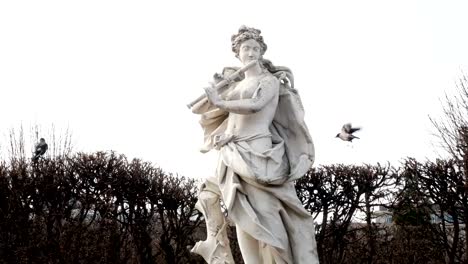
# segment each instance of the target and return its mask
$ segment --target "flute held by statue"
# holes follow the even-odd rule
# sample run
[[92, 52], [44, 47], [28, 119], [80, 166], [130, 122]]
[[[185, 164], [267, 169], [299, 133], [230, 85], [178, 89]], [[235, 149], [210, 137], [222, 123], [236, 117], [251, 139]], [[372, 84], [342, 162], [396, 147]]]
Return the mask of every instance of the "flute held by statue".
[[[259, 61], [255, 60], [250, 62], [232, 74], [215, 85], [215, 89], [218, 90], [228, 85], [234, 80], [238, 78], [242, 74], [253, 66]], [[186, 106], [190, 109], [197, 103], [206, 97], [206, 94], [202, 94], [196, 99]]]

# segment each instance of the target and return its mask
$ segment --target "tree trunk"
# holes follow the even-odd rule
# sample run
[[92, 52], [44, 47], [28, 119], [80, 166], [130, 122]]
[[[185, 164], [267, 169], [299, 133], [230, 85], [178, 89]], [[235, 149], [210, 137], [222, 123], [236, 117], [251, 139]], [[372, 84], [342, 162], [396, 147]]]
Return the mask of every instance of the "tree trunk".
[[369, 191], [366, 191], [365, 196], [366, 217], [367, 229], [368, 249], [368, 264], [372, 264], [373, 262], [373, 256], [375, 255], [374, 234], [371, 220], [372, 218], [371, 214], [370, 195]]

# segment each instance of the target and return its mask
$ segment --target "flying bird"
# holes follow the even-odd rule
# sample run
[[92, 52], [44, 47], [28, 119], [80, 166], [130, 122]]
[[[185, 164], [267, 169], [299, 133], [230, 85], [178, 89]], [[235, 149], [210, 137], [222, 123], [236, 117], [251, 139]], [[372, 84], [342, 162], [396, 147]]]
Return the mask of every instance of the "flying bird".
[[35, 149], [35, 151], [33, 155], [32, 159], [34, 162], [38, 161], [39, 158], [44, 155], [48, 148], [48, 147], [47, 143], [46, 143], [44, 138], [40, 138], [40, 141], [36, 144]]
[[342, 139], [343, 141], [347, 141], [352, 142], [352, 140], [356, 138], [359, 139], [359, 137], [354, 136], [353, 133], [360, 130], [362, 128], [358, 127], [352, 127], [351, 123], [346, 123], [348, 124], [343, 125], [341, 132], [336, 135], [336, 137]]

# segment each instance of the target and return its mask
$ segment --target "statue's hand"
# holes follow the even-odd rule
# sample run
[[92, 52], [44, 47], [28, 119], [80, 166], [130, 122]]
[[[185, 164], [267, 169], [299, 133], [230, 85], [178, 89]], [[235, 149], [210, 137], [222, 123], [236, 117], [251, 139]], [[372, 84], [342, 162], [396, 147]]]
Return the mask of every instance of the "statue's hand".
[[222, 101], [218, 92], [213, 86], [205, 88], [204, 89], [206, 94], [209, 101], [214, 105], [218, 107], [220, 107], [222, 103]]

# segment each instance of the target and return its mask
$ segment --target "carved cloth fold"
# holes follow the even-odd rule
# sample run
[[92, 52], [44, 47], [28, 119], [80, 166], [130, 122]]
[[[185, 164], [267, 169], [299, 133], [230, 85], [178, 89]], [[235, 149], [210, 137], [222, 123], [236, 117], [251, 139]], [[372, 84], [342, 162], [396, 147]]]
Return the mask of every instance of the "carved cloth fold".
[[[241, 137], [225, 134], [228, 113], [213, 106], [205, 99], [194, 106], [193, 112], [201, 115], [200, 123], [204, 131], [205, 144], [201, 151], [205, 152], [215, 148], [220, 151], [216, 177], [207, 179], [206, 190], [220, 194], [228, 210], [228, 216], [239, 228], [261, 242], [263, 254], [266, 259], [273, 259], [273, 263], [312, 264], [319, 263], [316, 248], [314, 224], [311, 216], [304, 208], [296, 194], [293, 181], [303, 176], [313, 164], [314, 158], [314, 147], [307, 128], [303, 119], [304, 113], [300, 99], [296, 91], [283, 84], [280, 87], [280, 95], [276, 115], [270, 127], [270, 134], [251, 135], [247, 137]], [[262, 153], [258, 153], [249, 146], [248, 141], [263, 137], [272, 137], [272, 148]]]

